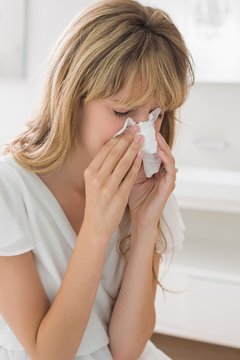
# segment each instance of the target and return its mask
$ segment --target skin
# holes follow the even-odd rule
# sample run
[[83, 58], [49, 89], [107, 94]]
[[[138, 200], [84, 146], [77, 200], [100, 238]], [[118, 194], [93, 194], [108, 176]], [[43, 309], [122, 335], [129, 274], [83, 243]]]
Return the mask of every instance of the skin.
[[[40, 175], [46, 181], [44, 182], [57, 180], [58, 184], [71, 190], [80, 195], [83, 196], [85, 191], [85, 187], [83, 174], [85, 170], [104, 144], [113, 137], [116, 132], [120, 130], [128, 116], [132, 116], [136, 122], [141, 121], [148, 118], [148, 113], [159, 105], [155, 104], [149, 104], [146, 106], [130, 112], [125, 117], [119, 117], [114, 114], [114, 111], [125, 112], [129, 110], [118, 107], [117, 100], [119, 93], [114, 96], [106, 99], [102, 99], [92, 100], [86, 103], [84, 103], [78, 114], [79, 121], [79, 125], [77, 137], [77, 145], [71, 157], [60, 170], [47, 175]], [[157, 120], [155, 123], [160, 130], [160, 120]]]
[[[84, 214], [85, 189], [84, 172], [106, 142], [107, 142], [113, 137], [115, 133], [121, 129], [128, 116], [132, 117], [136, 123], [147, 120], [150, 112], [157, 107], [162, 107], [155, 102], [148, 103], [141, 107], [130, 109], [119, 107], [117, 99], [121, 93], [119, 92], [113, 96], [105, 99], [95, 99], [83, 104], [78, 114], [79, 124], [76, 146], [71, 156], [60, 170], [47, 174], [39, 176], [51, 190], [61, 205], [74, 230], [77, 235], [80, 229]], [[162, 164], [169, 173], [164, 177], [161, 170], [150, 179], [146, 178], [142, 164], [129, 198], [129, 205], [132, 217], [144, 225], [156, 225], [167, 200], [175, 185], [176, 176], [175, 171], [175, 162], [170, 149], [163, 137], [157, 135], [160, 130], [162, 122], [161, 114], [155, 122], [156, 137], [159, 149], [158, 155], [162, 158]], [[115, 114], [115, 111], [127, 114], [120, 117]], [[78, 214], [73, 210], [77, 208], [79, 209]], [[148, 224], [148, 219], [152, 219], [152, 223]], [[138, 126], [136, 130], [140, 130]]]
[[[159, 147], [163, 150], [161, 157], [168, 174], [163, 177], [161, 171], [150, 179], [145, 178], [140, 160], [136, 161], [135, 157], [140, 147], [128, 134], [112, 139], [113, 135], [121, 128], [127, 116], [131, 116], [137, 122], [148, 118], [148, 113], [159, 105], [154, 102], [130, 111], [127, 115], [120, 118], [114, 114], [113, 109], [124, 112], [130, 109], [119, 109], [115, 98], [94, 100], [85, 104], [79, 115], [79, 134], [76, 147], [70, 158], [58, 172], [40, 176], [56, 197], [77, 235], [77, 241], [59, 292], [52, 306], [50, 305], [39, 280], [31, 252], [17, 257], [16, 262], [1, 263], [4, 276], [2, 280], [2, 288], [6, 287], [6, 297], [2, 301], [2, 307], [6, 304], [6, 317], [12, 325], [33, 358], [45, 358], [46, 353], [53, 358], [61, 359], [71, 358], [75, 352], [85, 328], [96, 294], [106, 253], [107, 243], [113, 230], [120, 221], [122, 209], [128, 204], [131, 211], [132, 223], [131, 248], [120, 291], [112, 315], [109, 326], [110, 346], [114, 359], [127, 358], [138, 358], [153, 330], [155, 322], [154, 302], [157, 284], [152, 280], [152, 258], [156, 237], [156, 221], [161, 215], [162, 210], [175, 182], [174, 160], [168, 146], [163, 139], [157, 138]], [[11, 281], [16, 294], [9, 313], [8, 285]], [[126, 163], [120, 162], [127, 153], [128, 162], [134, 163], [125, 177]], [[88, 197], [86, 204], [86, 220], [81, 227], [85, 205], [85, 181]], [[24, 291], [16, 287], [16, 279], [11, 278], [12, 273], [19, 274], [18, 284], [25, 286]], [[160, 129], [162, 118], [155, 122], [157, 133]], [[159, 254], [154, 259], [155, 270], [159, 265]], [[109, 226], [108, 234], [99, 232], [100, 227], [104, 229]], [[22, 303], [13, 303], [17, 298], [22, 298]], [[69, 340], [67, 346], [64, 341], [67, 332]], [[86, 168], [92, 170], [84, 178]], [[31, 299], [31, 304], [26, 308], [27, 299]], [[94, 267], [89, 267], [89, 263], [94, 263]], [[104, 161], [108, 155], [110, 161]], [[111, 146], [105, 146], [110, 141]], [[112, 201], [113, 195], [117, 201]], [[121, 349], [126, 349], [123, 355]], [[135, 281], [138, 277], [142, 281]], [[128, 313], [125, 309], [132, 309]], [[117, 148], [119, 153], [114, 152]], [[22, 297], [23, 292], [26, 296]]]
[[[115, 133], [121, 129], [125, 121], [129, 116], [133, 117], [136, 122], [143, 121], [143, 119], [147, 119], [149, 114], [158, 105], [150, 104], [133, 111], [129, 111], [129, 113], [123, 117], [119, 117], [115, 115], [113, 110], [121, 112], [126, 112], [128, 109], [119, 108], [115, 99], [118, 95], [105, 99], [92, 100], [85, 104], [79, 113], [79, 130], [77, 146], [70, 160], [67, 161], [61, 170], [57, 175], [58, 181], [64, 185], [69, 186], [74, 190], [83, 195], [84, 193], [85, 187], [83, 174], [85, 170], [104, 144], [113, 137]], [[156, 120], [155, 124], [158, 131], [160, 130], [161, 122], [160, 120]]]

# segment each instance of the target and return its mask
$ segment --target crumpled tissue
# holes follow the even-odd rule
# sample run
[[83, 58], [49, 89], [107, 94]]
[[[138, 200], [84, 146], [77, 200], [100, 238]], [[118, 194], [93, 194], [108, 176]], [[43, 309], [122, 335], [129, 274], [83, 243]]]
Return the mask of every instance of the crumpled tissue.
[[154, 124], [158, 117], [161, 111], [161, 108], [156, 108], [150, 113], [147, 121], [143, 121], [136, 123], [131, 117], [127, 118], [125, 122], [123, 127], [112, 137], [115, 137], [121, 134], [126, 128], [137, 124], [140, 128], [140, 132], [137, 133], [144, 135], [144, 142], [142, 146], [143, 164], [144, 169], [145, 173], [148, 178], [152, 176], [153, 174], [158, 172], [161, 164], [161, 160], [156, 155], [158, 146], [156, 138], [156, 132], [154, 126]]

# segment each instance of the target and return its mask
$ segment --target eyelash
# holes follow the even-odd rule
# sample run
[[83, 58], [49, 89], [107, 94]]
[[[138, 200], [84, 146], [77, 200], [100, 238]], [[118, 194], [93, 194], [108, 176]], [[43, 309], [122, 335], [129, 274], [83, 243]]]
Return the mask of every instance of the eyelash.
[[122, 117], [126, 116], [129, 112], [123, 113], [118, 112], [114, 110], [113, 110], [115, 115], [118, 117]]
[[[128, 113], [129, 115], [129, 111], [124, 113], [116, 112], [118, 111], [113, 110], [115, 115], [118, 117], [123, 117], [127, 115]], [[158, 117], [159, 118], [163, 117], [162, 116], [161, 112]]]

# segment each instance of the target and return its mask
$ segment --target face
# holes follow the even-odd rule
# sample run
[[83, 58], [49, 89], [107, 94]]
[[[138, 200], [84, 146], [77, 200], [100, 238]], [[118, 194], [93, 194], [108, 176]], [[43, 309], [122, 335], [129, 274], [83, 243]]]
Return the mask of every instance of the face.
[[[117, 93], [115, 96], [104, 99], [91, 100], [83, 105], [79, 114], [79, 140], [82, 147], [87, 151], [91, 158], [93, 158], [105, 143], [113, 137], [115, 133], [119, 131], [123, 126], [127, 118], [130, 117], [137, 123], [141, 121], [147, 121], [150, 112], [154, 110], [157, 106], [161, 108], [157, 103], [150, 103], [141, 107], [133, 109], [127, 109], [119, 106], [117, 101], [118, 95]], [[162, 120], [161, 112], [159, 117], [154, 123], [156, 131], [160, 131]]]

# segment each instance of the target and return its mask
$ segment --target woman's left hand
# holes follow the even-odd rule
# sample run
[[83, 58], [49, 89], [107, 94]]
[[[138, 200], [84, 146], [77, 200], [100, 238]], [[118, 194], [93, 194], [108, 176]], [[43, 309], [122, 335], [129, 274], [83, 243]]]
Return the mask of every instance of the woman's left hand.
[[[159, 171], [150, 178], [146, 177], [142, 163], [137, 177], [130, 194], [128, 204], [132, 221], [138, 222], [138, 225], [149, 226], [156, 226], [160, 218], [165, 205], [170, 195], [175, 187], [176, 175], [175, 160], [167, 143], [161, 134], [157, 133], [156, 137], [158, 145], [158, 149], [157, 154], [160, 158], [162, 162]], [[162, 171], [163, 167], [166, 169], [167, 173], [165, 176]]]

